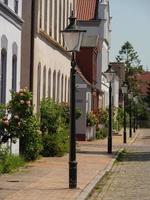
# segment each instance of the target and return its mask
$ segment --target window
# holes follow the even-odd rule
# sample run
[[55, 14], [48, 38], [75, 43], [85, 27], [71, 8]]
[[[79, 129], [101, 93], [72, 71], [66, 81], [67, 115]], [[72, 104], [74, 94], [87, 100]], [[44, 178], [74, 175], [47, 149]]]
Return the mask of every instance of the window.
[[51, 69], [49, 69], [48, 74], [48, 97], [51, 97]]
[[46, 33], [47, 31], [47, 0], [45, 0], [44, 9], [44, 29]]
[[67, 102], [67, 77], [65, 77], [65, 102]]
[[14, 3], [14, 9], [15, 13], [18, 13], [18, 0], [15, 0]]
[[42, 0], [40, 0], [40, 22], [39, 25], [41, 29], [42, 27]]
[[50, 5], [49, 12], [49, 34], [51, 37], [52, 33], [52, 13], [53, 9], [52, 5], [53, 7], [52, 0], [50, 0], [50, 4], [49, 7]]
[[16, 91], [17, 89], [17, 57], [15, 54], [12, 59], [12, 90]]
[[57, 77], [57, 100], [59, 103], [60, 99], [60, 72], [59, 70]]
[[56, 98], [56, 71], [54, 71], [53, 74], [53, 99], [55, 102]]
[[62, 16], [61, 18], [62, 10], [62, 2], [63, 1], [59, 0], [59, 42], [61, 45], [61, 35], [60, 30], [61, 32], [61, 28]]
[[40, 110], [40, 100], [41, 88], [40, 90], [41, 84], [41, 64], [39, 63], [38, 67], [37, 80], [37, 112], [41, 111]]
[[1, 52], [1, 69], [0, 84], [0, 103], [5, 104], [6, 102], [6, 85], [7, 69], [7, 53], [5, 49], [2, 49]]
[[8, 0], [4, 0], [4, 2], [7, 6], [8, 4]]
[[43, 75], [43, 98], [47, 97], [46, 96], [46, 66], [44, 66]]
[[63, 102], [63, 98], [64, 86], [63, 84], [64, 80], [64, 76], [62, 74], [61, 81], [61, 102]]
[[54, 16], [54, 39], [57, 40], [57, 0], [55, 0], [54, 14], [55, 18]]

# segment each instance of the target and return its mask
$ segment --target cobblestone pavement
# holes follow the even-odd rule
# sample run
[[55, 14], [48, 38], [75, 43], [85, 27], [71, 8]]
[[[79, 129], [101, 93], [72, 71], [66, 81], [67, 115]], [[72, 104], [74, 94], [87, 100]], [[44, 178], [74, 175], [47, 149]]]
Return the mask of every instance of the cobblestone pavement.
[[[0, 200], [67, 200], [84, 199], [89, 194], [91, 190], [106, 171], [109, 170], [112, 165], [117, 151], [121, 148], [127, 146], [123, 143], [122, 130], [121, 133], [113, 136], [113, 154], [108, 156], [107, 151], [107, 139], [103, 140], [98, 140], [82, 142], [77, 142], [77, 156], [78, 168], [77, 189], [72, 190], [68, 189], [68, 154], [62, 157], [44, 158], [30, 163], [27, 167], [23, 168], [18, 172], [11, 174], [0, 175]], [[132, 142], [138, 133], [137, 131], [133, 138], [128, 138], [128, 143]]]
[[87, 199], [90, 200], [150, 200], [150, 129], [142, 129], [134, 144], [131, 146], [126, 147], [127, 151], [126, 155], [122, 162], [116, 162], [109, 174], [104, 177], [97, 185], [91, 196]]

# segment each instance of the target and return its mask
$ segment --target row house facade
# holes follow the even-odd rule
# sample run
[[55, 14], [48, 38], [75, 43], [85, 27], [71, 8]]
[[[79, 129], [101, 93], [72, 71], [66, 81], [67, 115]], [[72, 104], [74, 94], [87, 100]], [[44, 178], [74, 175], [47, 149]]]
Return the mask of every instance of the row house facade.
[[[22, 1], [14, 0], [1, 0], [0, 3], [0, 46], [1, 50], [0, 59], [0, 104], [7, 104], [7, 103], [11, 98], [10, 90], [16, 91], [20, 89], [20, 82], [21, 60], [21, 36], [23, 20], [22, 19]], [[14, 153], [18, 153], [19, 142], [18, 144], [18, 141], [16, 145], [12, 144], [11, 146], [13, 154]]]
[[99, 44], [97, 53], [96, 68], [96, 86], [100, 92], [100, 93], [97, 94], [98, 102], [98, 106], [101, 107], [107, 107], [109, 102], [108, 101], [108, 92], [109, 94], [108, 88], [108, 84], [106, 79], [104, 73], [108, 67], [109, 61], [110, 40], [111, 28], [111, 21], [109, 5], [109, 0], [87, 0], [89, 1], [83, 0], [84, 1], [77, 0], [77, 15], [78, 23], [80, 27], [87, 30], [87, 31], [86, 35], [91, 36], [98, 35], [99, 37]]
[[11, 99], [10, 90], [18, 90], [20, 87], [20, 75], [21, 47], [21, 36], [22, 24], [23, 22], [21, 18], [21, 16], [22, 6], [21, 1], [6, 0], [8, 1], [3, 0], [5, 1], [0, 1], [0, 25], [1, 23], [0, 30], [0, 46], [1, 50], [0, 59], [0, 101], [1, 104], [5, 104]]
[[[25, 31], [22, 39], [23, 41], [22, 49], [25, 49], [22, 58], [22, 87], [28, 86], [33, 92], [33, 103], [35, 106], [35, 111], [39, 111], [39, 107], [41, 99], [47, 97], [53, 98], [56, 102], [68, 102], [70, 77], [70, 67], [71, 55], [65, 51], [62, 35], [60, 32], [62, 30], [67, 26], [68, 22], [68, 18], [70, 15], [72, 10], [74, 10], [74, 4], [73, 0], [42, 0], [32, 1], [27, 5], [25, 0], [22, 1], [25, 6], [23, 10], [23, 15], [26, 20], [24, 28]], [[26, 30], [29, 25], [30, 35]], [[26, 64], [26, 60], [30, 57], [31, 59]], [[26, 38], [28, 38], [28, 43], [26, 42]], [[24, 76], [25, 73], [28, 77]]]

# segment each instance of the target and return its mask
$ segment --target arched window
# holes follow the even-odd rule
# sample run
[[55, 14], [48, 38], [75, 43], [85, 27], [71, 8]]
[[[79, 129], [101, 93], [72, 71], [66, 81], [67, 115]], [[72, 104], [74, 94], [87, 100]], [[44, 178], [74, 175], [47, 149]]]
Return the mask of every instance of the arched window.
[[18, 0], [14, 0], [14, 10], [17, 15], [18, 12]]
[[16, 91], [17, 89], [17, 56], [15, 55], [13, 55], [12, 60], [12, 90]]
[[68, 79], [68, 103], [70, 103], [70, 79]]
[[46, 96], [46, 66], [44, 66], [43, 75], [43, 98], [47, 97]]
[[53, 74], [53, 99], [55, 102], [56, 98], [56, 71], [54, 71]]
[[4, 0], [4, 2], [7, 6], [8, 4], [8, 0]]
[[59, 103], [60, 99], [60, 72], [59, 70], [57, 77], [57, 100]]
[[5, 104], [6, 102], [6, 85], [7, 69], [7, 53], [6, 49], [2, 49], [1, 52], [1, 69], [0, 84], [0, 103]]
[[57, 42], [57, 0], [55, 0], [54, 9], [54, 38]]
[[48, 8], [47, 7], [48, 3], [47, 5], [47, 0], [45, 0], [44, 9], [44, 29], [46, 33], [47, 31], [47, 10]]
[[38, 67], [37, 80], [37, 112], [41, 111], [40, 110], [40, 102], [41, 88], [40, 90], [41, 84], [41, 64], [39, 63]]
[[50, 2], [49, 7], [50, 5], [49, 10], [49, 35], [52, 36], [52, 21], [53, 7], [53, 0], [50, 0]]
[[51, 97], [51, 69], [49, 69], [48, 74], [48, 97]]
[[61, 45], [61, 35], [60, 31], [61, 31], [62, 17], [61, 14], [62, 16], [62, 0], [59, 0], [59, 42]]
[[65, 76], [65, 102], [67, 102], [67, 76]]
[[64, 89], [64, 76], [62, 74], [61, 81], [61, 102], [63, 102]]
[[39, 22], [40, 20], [39, 24], [39, 27], [42, 28], [42, 0], [40, 0], [40, 6], [39, 4], [40, 8], [40, 17]]

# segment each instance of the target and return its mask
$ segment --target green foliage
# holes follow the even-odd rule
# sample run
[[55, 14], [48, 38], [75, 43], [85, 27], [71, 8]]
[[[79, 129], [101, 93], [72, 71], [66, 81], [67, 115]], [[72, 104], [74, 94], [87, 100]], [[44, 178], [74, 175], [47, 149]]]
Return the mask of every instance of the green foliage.
[[43, 148], [42, 155], [46, 157], [52, 156], [50, 157], [57, 156], [63, 156], [68, 150], [68, 136], [67, 129], [66, 129], [63, 127], [62, 127], [58, 129], [57, 134], [51, 134], [45, 133], [42, 138], [43, 140]]
[[127, 151], [128, 150], [124, 149], [120, 152], [119, 153], [117, 157], [116, 161], [120, 162], [124, 160], [127, 155]]
[[138, 91], [137, 87], [138, 83], [134, 77], [134, 75], [138, 73], [142, 73], [144, 71], [143, 69], [143, 65], [142, 67], [141, 62], [139, 58], [138, 54], [134, 49], [131, 43], [127, 41], [128, 42], [125, 42], [123, 46], [122, 45], [120, 52], [119, 50], [119, 54], [116, 58], [117, 61], [120, 62], [124, 62], [126, 67], [126, 77], [125, 79], [128, 85], [129, 89], [136, 92]]
[[69, 109], [68, 108], [67, 104], [61, 104], [63, 105], [58, 104], [52, 100], [50, 99], [46, 99], [42, 101], [41, 106], [41, 128], [42, 134], [43, 148], [42, 155], [45, 156], [62, 156], [67, 151], [68, 147], [68, 134], [67, 130], [69, 117], [68, 116]]
[[1, 143], [6, 143], [10, 138], [15, 144], [15, 139], [18, 138], [20, 139], [20, 147], [21, 153], [25, 158], [27, 160], [32, 160], [36, 159], [39, 155], [39, 154], [42, 149], [42, 139], [39, 133], [39, 129], [40, 129], [39, 123], [37, 119], [34, 115], [33, 112], [33, 108], [31, 104], [32, 96], [31, 92], [25, 88], [17, 92], [12, 91], [11, 93], [12, 97], [11, 101], [8, 103], [8, 107], [7, 108], [10, 116], [9, 117], [7, 116], [3, 117], [1, 124], [0, 122], [0, 126], [2, 126], [3, 130], [4, 130], [2, 135], [1, 133]]
[[38, 158], [43, 148], [42, 140], [42, 136], [40, 131], [39, 130], [39, 123], [36, 117], [34, 116], [33, 116], [29, 118], [28, 119], [23, 121], [22, 124], [23, 129], [23, 133], [20, 138], [20, 148], [21, 153], [24, 157], [25, 159], [29, 161], [30, 160], [34, 160]]
[[[70, 117], [70, 109], [68, 104], [63, 102], [62, 104], [61, 102], [61, 108], [62, 110], [61, 115], [63, 120], [67, 127], [69, 125]], [[81, 109], [77, 107], [75, 111], [75, 114], [76, 120], [79, 119], [82, 114]]]
[[48, 99], [43, 99], [41, 103], [40, 111], [41, 117], [41, 131], [44, 132], [52, 133], [52, 134], [56, 133], [57, 130], [62, 119], [61, 117], [62, 109], [61, 111], [61, 106], [53, 101], [53, 100], [46, 98]]
[[96, 125], [98, 121], [97, 122], [97, 117], [96, 116], [93, 112], [92, 110], [91, 112], [87, 113], [87, 126], [91, 126], [89, 127]]
[[24, 163], [24, 159], [19, 156], [15, 155], [9, 153], [7, 149], [1, 148], [0, 151], [0, 173], [7, 173], [11, 172], [16, 169], [22, 166], [24, 166], [25, 162]]
[[105, 139], [103, 138], [107, 137], [108, 131], [108, 129], [106, 128], [97, 128], [96, 131], [96, 139]]
[[108, 125], [108, 110], [106, 109], [102, 109], [102, 108], [98, 110], [96, 114], [97, 115], [98, 123], [105, 126], [106, 128]]
[[124, 118], [124, 109], [120, 107], [118, 107], [117, 112], [116, 118], [117, 122], [117, 127], [115, 129], [118, 131], [120, 131], [123, 126]]

